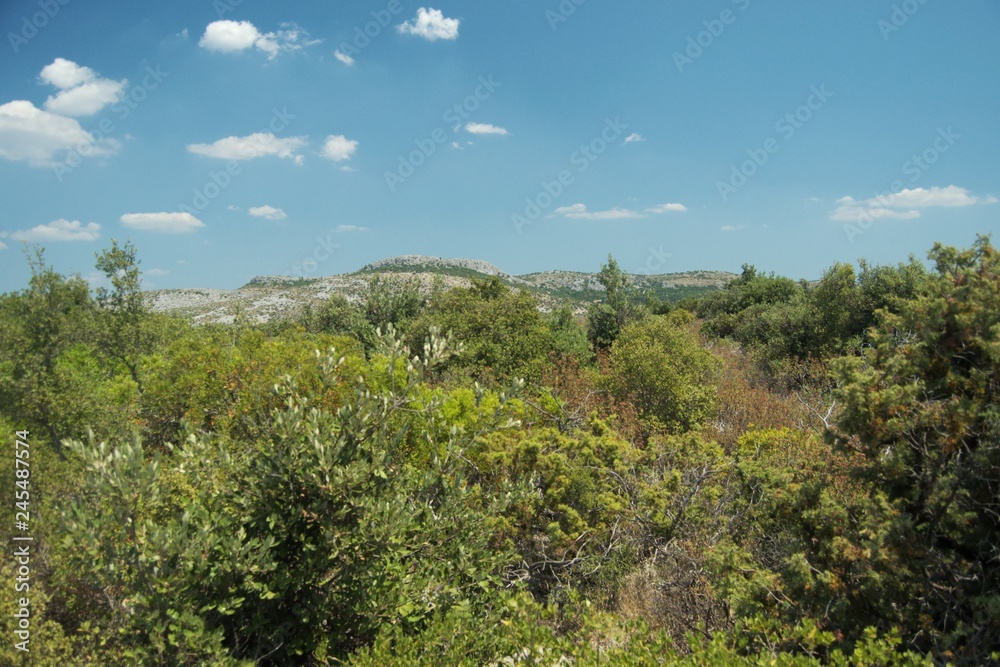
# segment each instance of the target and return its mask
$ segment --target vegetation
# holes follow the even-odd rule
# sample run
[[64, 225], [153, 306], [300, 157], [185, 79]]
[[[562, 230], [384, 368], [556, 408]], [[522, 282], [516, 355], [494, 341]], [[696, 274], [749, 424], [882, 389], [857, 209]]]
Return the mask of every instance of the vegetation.
[[[0, 648], [0, 665], [871, 665], [979, 665], [1000, 662], [1000, 257], [988, 238], [965, 250], [934, 246], [930, 269], [914, 259], [894, 267], [834, 265], [813, 285], [759, 272], [749, 265], [726, 289], [673, 304], [633, 291], [612, 257], [602, 268], [603, 299], [578, 318], [567, 308], [545, 315], [532, 292], [479, 276], [469, 288], [422, 290], [412, 281], [374, 276], [357, 302], [335, 296], [294, 322], [200, 326], [147, 310], [134, 246], [115, 242], [96, 259], [107, 286], [96, 290], [47, 266], [41, 249], [28, 253], [32, 276], [24, 290], [0, 296], [0, 426], [10, 444], [16, 431], [30, 431], [31, 588], [30, 655], [6, 641]], [[0, 632], [14, 638], [18, 600], [0, 595]], [[0, 558], [0, 571], [12, 582], [19, 565], [7, 549]], [[0, 503], [13, 508], [17, 486], [0, 483]], [[0, 459], [0, 477], [15, 480], [15, 456]], [[0, 529], [7, 545], [17, 533], [9, 520]]]

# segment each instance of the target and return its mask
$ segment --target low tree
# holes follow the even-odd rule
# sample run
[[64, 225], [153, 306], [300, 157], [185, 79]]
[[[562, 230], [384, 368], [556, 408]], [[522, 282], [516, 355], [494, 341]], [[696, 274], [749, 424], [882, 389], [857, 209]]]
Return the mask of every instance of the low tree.
[[690, 326], [690, 314], [678, 310], [675, 316], [652, 316], [625, 326], [609, 352], [606, 385], [618, 399], [632, 401], [645, 419], [653, 425], [680, 432], [696, 427], [711, 414], [716, 392], [719, 363], [712, 353], [700, 345], [697, 335]]
[[474, 280], [471, 288], [457, 288], [438, 294], [430, 303], [424, 313], [413, 322], [409, 336], [416, 343], [426, 339], [432, 327], [440, 327], [442, 331], [451, 332], [464, 346], [464, 352], [456, 357], [454, 364], [464, 369], [477, 379], [495, 378], [503, 382], [518, 377], [533, 379], [540, 377], [552, 344], [551, 333], [538, 309], [537, 299], [529, 291], [512, 289], [495, 276], [484, 280]]
[[60, 449], [62, 438], [81, 432], [81, 417], [87, 412], [85, 404], [90, 392], [75, 382], [75, 376], [61, 363], [69, 350], [87, 341], [93, 313], [88, 284], [77, 276], [66, 278], [46, 264], [43, 249], [35, 248], [26, 251], [31, 272], [28, 288], [22, 292], [5, 295], [0, 302], [0, 338], [5, 342], [0, 348], [0, 392], [6, 412], [18, 421], [33, 425], [45, 433], [54, 447]]

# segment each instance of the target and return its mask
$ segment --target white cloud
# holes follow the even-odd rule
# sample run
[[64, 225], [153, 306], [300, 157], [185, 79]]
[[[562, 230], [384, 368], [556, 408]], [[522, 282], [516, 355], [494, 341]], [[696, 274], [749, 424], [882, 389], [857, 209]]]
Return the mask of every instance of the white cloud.
[[111, 140], [97, 141], [94, 136], [84, 130], [76, 120], [38, 109], [30, 101], [16, 100], [0, 106], [0, 157], [13, 161], [25, 160], [33, 166], [50, 166], [55, 160], [55, 154], [75, 149], [82, 155], [108, 154], [116, 149], [118, 143]]
[[252, 47], [262, 35], [250, 21], [241, 21], [221, 20], [208, 24], [204, 34], [199, 42], [199, 46], [208, 50], [222, 52], [238, 52]]
[[144, 276], [153, 277], [162, 277], [167, 275], [171, 272], [162, 269], [154, 268], [142, 272]]
[[59, 219], [46, 224], [37, 226], [29, 230], [15, 231], [10, 236], [16, 240], [34, 242], [61, 241], [94, 241], [99, 237], [100, 225], [92, 222], [85, 225], [78, 221], [69, 221], [65, 219]]
[[615, 208], [604, 211], [588, 211], [586, 205], [578, 203], [570, 206], [557, 208], [554, 212], [555, 215], [559, 215], [573, 219], [598, 220], [607, 220], [630, 219], [644, 217], [639, 213], [630, 209]]
[[57, 56], [53, 62], [42, 69], [40, 76], [42, 81], [63, 90], [70, 89], [98, 78], [96, 72], [89, 67], [81, 66], [74, 62]]
[[210, 51], [229, 53], [241, 52], [254, 47], [268, 54], [269, 59], [274, 59], [280, 52], [300, 51], [303, 47], [319, 43], [320, 40], [311, 40], [308, 33], [294, 24], [286, 23], [281, 24], [281, 29], [274, 32], [263, 33], [249, 21], [220, 20], [210, 23], [206, 28], [204, 34], [199, 42], [199, 46]]
[[469, 122], [465, 127], [466, 131], [473, 134], [502, 135], [507, 135], [510, 133], [504, 128], [490, 124]]
[[159, 213], [132, 213], [121, 216], [121, 223], [126, 227], [139, 230], [163, 233], [189, 233], [206, 225], [189, 213], [173, 213], [161, 212]]
[[95, 114], [105, 107], [122, 100], [126, 80], [118, 82], [106, 79], [99, 80], [83, 84], [69, 90], [62, 91], [55, 96], [51, 96], [46, 100], [45, 107], [53, 112], [68, 116], [86, 116]]
[[343, 233], [356, 232], [363, 232], [368, 230], [367, 227], [352, 225], [339, 225], [335, 231]]
[[445, 18], [441, 10], [420, 7], [415, 18], [396, 27], [401, 34], [409, 34], [421, 37], [431, 41], [442, 39], [447, 40], [455, 40], [458, 36], [460, 20], [456, 19]]
[[238, 206], [234, 205], [229, 205], [228, 207], [227, 205], [227, 210], [232, 211], [238, 211], [242, 210]]
[[334, 52], [334, 57], [339, 61], [349, 67], [355, 65], [355, 59], [349, 55], [344, 53], [338, 49], [338, 50]]
[[967, 189], [952, 185], [944, 188], [933, 187], [928, 190], [923, 188], [905, 189], [893, 197], [891, 206], [895, 208], [951, 207], [962, 207], [982, 203], [995, 203], [996, 199], [991, 197], [981, 198], [971, 195]]
[[746, 225], [726, 225], [719, 228], [723, 231], [727, 232], [738, 231], [746, 228]]
[[1, 241], [0, 242], [0, 250], [3, 250], [8, 248], [8, 246], [6, 244]]
[[645, 140], [640, 134], [636, 133], [631, 133], [625, 140], [625, 144], [644, 142]]
[[95, 114], [106, 106], [121, 100], [128, 80], [116, 81], [99, 77], [94, 70], [63, 58], [57, 58], [50, 64], [41, 70], [40, 77], [41, 81], [59, 88], [60, 92], [46, 100], [45, 106], [49, 111], [66, 116], [85, 116]]
[[286, 214], [282, 209], [273, 207], [268, 205], [257, 207], [253, 207], [247, 210], [251, 216], [258, 217], [262, 217], [269, 220], [284, 220], [287, 216]]
[[295, 155], [295, 151], [306, 144], [305, 138], [297, 137], [279, 138], [270, 133], [256, 133], [245, 137], [239, 137], [233, 136], [221, 139], [211, 144], [191, 144], [186, 147], [189, 152], [210, 157], [231, 160], [247, 160], [259, 157], [275, 155], [281, 158], [294, 158], [297, 164], [301, 164], [300, 156]]
[[689, 209], [684, 205], [679, 203], [667, 203], [653, 207], [646, 210], [647, 213], [656, 214], [660, 214], [670, 212], [685, 212]]
[[344, 135], [329, 135], [326, 140], [322, 153], [323, 157], [335, 161], [341, 161], [350, 159], [356, 151], [358, 146], [359, 142], [355, 140], [348, 140]]
[[657, 215], [672, 212], [684, 212], [689, 209], [681, 203], [668, 203], [648, 208], [641, 212], [635, 210], [618, 207], [603, 211], [590, 211], [582, 202], [572, 205], [555, 209], [554, 215], [561, 216], [572, 219], [599, 220], [615, 220], [645, 218], [647, 214]]
[[922, 216], [920, 209], [934, 207], [963, 207], [981, 204], [997, 203], [997, 199], [991, 196], [981, 197], [974, 196], [965, 188], [953, 186], [941, 187], [905, 189], [895, 194], [888, 194], [859, 201], [848, 195], [837, 200], [838, 207], [830, 214], [830, 219], [835, 221], [854, 222], [866, 219], [916, 219]]
[[859, 202], [848, 196], [837, 200], [838, 206], [830, 215], [830, 219], [836, 221], [855, 222], [863, 218], [880, 219], [914, 219], [922, 216], [919, 210], [898, 211], [880, 204], [874, 205], [870, 204], [873, 200]]

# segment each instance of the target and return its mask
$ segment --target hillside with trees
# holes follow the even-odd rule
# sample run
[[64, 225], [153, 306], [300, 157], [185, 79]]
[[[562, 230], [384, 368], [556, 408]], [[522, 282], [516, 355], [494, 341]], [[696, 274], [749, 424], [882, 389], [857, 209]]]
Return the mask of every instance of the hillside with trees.
[[[964, 249], [934, 245], [926, 262], [835, 264], [812, 284], [744, 267], [741, 275], [710, 289], [674, 295], [643, 288], [610, 257], [578, 301], [541, 309], [539, 292], [475, 267], [459, 267], [463, 283], [429, 289], [407, 271], [361, 271], [356, 294], [330, 293], [291, 314], [261, 322], [238, 311], [224, 323], [151, 310], [134, 246], [116, 242], [95, 257], [103, 288], [53, 270], [41, 249], [29, 249], [30, 283], [0, 297], [0, 426], [4, 434], [0, 500], [8, 510], [31, 491], [31, 654], [0, 644], [0, 665], [97, 665], [985, 665], [1000, 661], [1000, 256], [987, 237]], [[0, 597], [1, 634], [14, 638], [18, 600], [11, 591]], [[14, 439], [28, 442], [30, 481], [19, 487]], [[14, 582], [19, 564], [8, 547], [0, 558], [4, 580]], [[19, 534], [12, 519], [0, 525], [5, 545]]]

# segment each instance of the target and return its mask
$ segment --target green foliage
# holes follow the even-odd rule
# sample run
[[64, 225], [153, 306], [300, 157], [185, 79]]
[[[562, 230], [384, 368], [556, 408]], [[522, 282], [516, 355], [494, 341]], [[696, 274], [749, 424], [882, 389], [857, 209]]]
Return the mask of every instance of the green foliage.
[[432, 326], [450, 333], [465, 346], [463, 353], [457, 356], [452, 365], [477, 379], [495, 379], [504, 382], [516, 377], [535, 379], [539, 378], [552, 346], [551, 334], [538, 310], [535, 298], [530, 292], [511, 289], [494, 277], [483, 281], [475, 281], [471, 288], [457, 288], [438, 294], [429, 304], [425, 312], [413, 322], [408, 337], [418, 343], [425, 340]]
[[324, 335], [314, 336], [292, 328], [271, 339], [257, 330], [235, 331], [222, 328], [192, 328], [181, 334], [160, 352], [149, 357], [145, 362], [151, 376], [141, 400], [141, 416], [148, 443], [157, 445], [182, 440], [186, 431], [215, 432], [237, 440], [254, 441], [268, 434], [271, 411], [281, 405], [272, 388], [283, 374], [294, 373], [303, 390], [330, 409], [340, 406], [341, 395], [348, 389], [323, 386], [313, 353], [319, 347], [338, 346], [345, 352], [348, 367], [360, 372], [361, 354], [357, 344], [348, 339]]
[[389, 280], [376, 276], [369, 281], [364, 301], [364, 315], [369, 324], [377, 330], [385, 330], [390, 325], [405, 333], [407, 323], [419, 314], [425, 304], [425, 300], [421, 293], [419, 281], [415, 279], [403, 280]]
[[877, 313], [882, 309], [893, 309], [904, 300], [913, 298], [919, 291], [926, 274], [922, 265], [911, 258], [908, 264], [882, 267], [860, 262], [861, 273], [857, 274], [850, 264], [834, 264], [815, 285], [798, 284], [786, 278], [760, 275], [753, 266], [744, 266], [743, 274], [720, 292], [708, 295], [692, 305], [697, 315], [705, 320], [705, 333], [719, 337], [728, 337], [737, 341], [773, 370], [777, 370], [792, 359], [823, 358], [857, 351], [869, 343], [868, 330], [876, 324]]
[[588, 315], [588, 338], [595, 349], [606, 349], [612, 345], [625, 325], [642, 318], [646, 313], [645, 308], [638, 303], [638, 299], [631, 288], [628, 277], [619, 267], [613, 257], [609, 255], [607, 264], [603, 265], [597, 279], [605, 289], [604, 298], [600, 304], [594, 304], [590, 307]]
[[385, 330], [390, 325], [400, 331], [406, 331], [410, 321], [423, 310], [426, 300], [421, 291], [419, 281], [412, 279], [406, 280], [374, 276], [369, 280], [361, 300], [355, 303], [340, 294], [334, 294], [328, 300], [317, 307], [307, 306], [301, 320], [307, 329], [313, 332], [347, 335], [357, 339], [369, 354], [375, 347], [377, 342], [376, 330]]
[[584, 363], [590, 361], [592, 355], [588, 342], [585, 329], [576, 320], [569, 306], [562, 306], [551, 314], [547, 319], [552, 338], [552, 350], [561, 356], [570, 357]]
[[5, 343], [0, 348], [0, 392], [9, 415], [17, 421], [47, 435], [53, 446], [59, 447], [63, 438], [78, 434], [89, 413], [72, 373], [67, 373], [59, 361], [72, 347], [86, 340], [88, 327], [93, 315], [93, 306], [86, 283], [78, 277], [65, 278], [46, 265], [42, 251], [37, 249], [28, 258], [32, 274], [28, 288], [20, 293], [4, 295], [0, 304], [0, 337]]
[[[97, 259], [110, 284], [92, 300], [82, 279], [59, 276], [36, 251], [27, 289], [0, 297], [0, 433], [31, 429], [32, 654], [0, 646], [0, 664], [173, 665], [529, 665], [733, 665], [990, 664], [1000, 662], [996, 480], [1000, 478], [1000, 257], [987, 239], [967, 251], [935, 246], [933, 274], [914, 261], [894, 267], [834, 265], [813, 285], [760, 274], [751, 266], [727, 289], [680, 309], [638, 300], [612, 258], [601, 273], [605, 299], [587, 317], [592, 349], [571, 309], [541, 315], [535, 297], [492, 277], [453, 291], [436, 284], [426, 301], [416, 282], [373, 279], [358, 304], [337, 297], [296, 322], [199, 326], [145, 310], [134, 247], [115, 243]], [[0, 598], [0, 633], [14, 637], [16, 597]], [[16, 485], [0, 485], [0, 505], [14, 506]], [[14, 479], [14, 457], [0, 458], [0, 478]], [[10, 580], [17, 563], [0, 553], [0, 574]], [[440, 325], [453, 332], [459, 345], [439, 337]], [[11, 542], [10, 522], [0, 527], [0, 541]], [[418, 345], [411, 353], [396, 330]]]
[[996, 519], [1000, 506], [995, 484], [1000, 471], [1000, 256], [986, 238], [980, 238], [971, 250], [962, 251], [937, 245], [930, 254], [938, 272], [928, 280], [923, 294], [900, 305], [897, 313], [883, 313], [872, 347], [861, 359], [845, 359], [836, 366], [845, 408], [839, 423], [838, 440], [844, 447], [859, 450], [867, 459], [858, 474], [885, 495], [896, 512], [886, 529], [892, 537], [892, 548], [906, 558], [906, 568], [885, 573], [893, 610], [890, 622], [901, 624], [921, 649], [945, 649], [968, 662], [982, 662], [1000, 643], [997, 609], [1000, 605], [1000, 566], [995, 555], [1000, 536]]
[[151, 351], [152, 343], [148, 310], [141, 289], [141, 275], [134, 245], [130, 241], [119, 247], [117, 240], [112, 240], [112, 247], [97, 255], [96, 266], [111, 284], [111, 289], [101, 287], [96, 290], [96, 301], [99, 308], [99, 347], [108, 355], [125, 366], [141, 394], [143, 386], [140, 370], [142, 357]]
[[710, 351], [702, 348], [694, 331], [684, 323], [683, 315], [675, 316], [653, 316], [626, 326], [612, 347], [608, 359], [607, 387], [620, 399], [631, 401], [645, 418], [672, 431], [686, 431], [702, 423], [711, 413], [715, 395], [719, 364]]
[[[497, 574], [510, 555], [492, 547], [482, 512], [508, 503], [503, 492], [483, 504], [471, 495], [461, 455], [463, 436], [454, 428], [440, 455], [425, 469], [413, 468], [398, 452], [401, 433], [392, 428], [392, 417], [400, 411], [419, 410], [432, 422], [442, 417], [440, 401], [422, 402], [416, 394], [428, 370], [448, 357], [447, 343], [432, 337], [426, 356], [409, 358], [408, 350], [394, 339], [386, 339], [384, 353], [392, 365], [404, 365], [400, 383], [375, 395], [361, 379], [348, 402], [332, 411], [302, 393], [297, 380], [288, 375], [278, 389], [285, 406], [275, 412], [271, 437], [263, 447], [235, 453], [223, 443], [193, 436], [171, 454], [146, 456], [141, 445], [72, 444], [89, 473], [83, 498], [67, 506], [61, 527], [64, 575], [88, 590], [105, 591], [106, 603], [89, 612], [120, 656], [160, 664], [240, 664], [265, 660], [272, 664], [340, 658], [372, 641], [383, 625], [418, 630], [432, 614], [469, 602], [498, 585]], [[329, 355], [319, 358], [322, 387], [339, 387], [344, 359]]]

